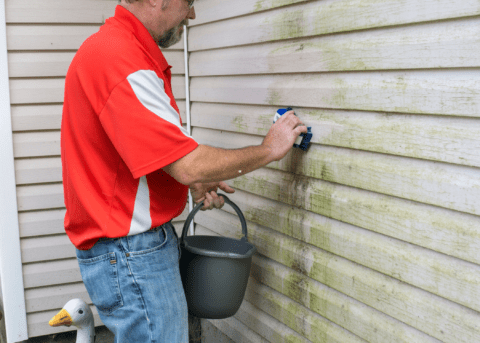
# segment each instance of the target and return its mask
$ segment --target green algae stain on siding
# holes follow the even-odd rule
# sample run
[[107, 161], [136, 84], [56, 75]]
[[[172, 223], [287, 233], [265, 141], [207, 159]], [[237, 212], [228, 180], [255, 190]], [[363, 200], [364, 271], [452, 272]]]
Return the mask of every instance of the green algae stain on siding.
[[[345, 15], [352, 12], [352, 4], [347, 1], [328, 2], [328, 4], [318, 1], [318, 5], [314, 6], [303, 5], [293, 6], [284, 11], [279, 11], [272, 14], [268, 14], [264, 23], [265, 27], [272, 28], [266, 32], [264, 39], [269, 40], [280, 40], [284, 39], [318, 35], [364, 29], [373, 27], [382, 26], [388, 23], [388, 19], [381, 16], [371, 8], [378, 7], [379, 0], [364, 0], [361, 5], [362, 9], [357, 9], [355, 12], [359, 14], [346, 20]], [[286, 0], [259, 0], [254, 7], [254, 11], [260, 11], [276, 7], [295, 3], [300, 1]]]
[[248, 130], [248, 126], [247, 125], [244, 121], [245, 120], [244, 116], [235, 116], [237, 117], [233, 118], [232, 122], [238, 132], [245, 132]]
[[292, 11], [284, 12], [274, 16], [275, 17], [266, 17], [265, 23], [268, 28], [268, 34], [267, 40], [280, 40], [304, 36], [304, 27], [305, 23], [304, 12], [303, 10], [294, 10]]
[[274, 305], [268, 307], [274, 311], [275, 317], [280, 319], [284, 324], [298, 332], [304, 335], [304, 328], [300, 325], [304, 323], [299, 321], [299, 317], [298, 313], [300, 312], [297, 305], [296, 307], [293, 303], [283, 301], [275, 296], [270, 292], [262, 292], [262, 296], [272, 304]]
[[261, 176], [256, 175], [252, 177], [250, 175], [246, 176], [242, 176], [238, 177], [233, 180], [233, 186], [242, 190], [248, 191], [252, 191], [258, 194], [263, 196], [268, 195], [274, 195], [277, 199], [282, 197], [283, 191], [282, 192], [283, 185], [270, 182], [267, 177]]
[[250, 208], [244, 211], [244, 214], [247, 219], [260, 225], [268, 227], [276, 231], [281, 232], [287, 234], [292, 233], [293, 228], [287, 225], [286, 228], [283, 224], [284, 212], [279, 216], [279, 208], [271, 207], [256, 207], [254, 208]]
[[[329, 342], [329, 336], [325, 330], [325, 324], [320, 321], [309, 313], [308, 308], [313, 311], [325, 315], [326, 312], [318, 312], [322, 310], [315, 304], [320, 304], [320, 293], [318, 296], [312, 292], [304, 291], [293, 285], [298, 283], [298, 278], [289, 274], [283, 284], [284, 288], [274, 287], [274, 289], [284, 295], [288, 296], [286, 290], [298, 288], [292, 294], [292, 300], [285, 300], [275, 295], [272, 291], [266, 290], [262, 291], [261, 296], [270, 303], [269, 308], [273, 313], [274, 317], [278, 319], [286, 325], [313, 342], [324, 343]], [[328, 306], [325, 301], [322, 307], [325, 310]], [[294, 343], [297, 337], [292, 337]], [[310, 297], [310, 303], [307, 301]], [[308, 287], [308, 283], [304, 284]], [[313, 308], [310, 304], [314, 304]]]
[[311, 220], [306, 220], [305, 226], [309, 228], [309, 239], [305, 242], [313, 245], [318, 247], [326, 251], [331, 251], [331, 242], [330, 238], [332, 237], [332, 230], [331, 223], [324, 222], [320, 223], [312, 218]]
[[[366, 58], [358, 54], [356, 50], [350, 46], [350, 42], [343, 44], [337, 42], [321, 41], [311, 42], [303, 40], [299, 42], [290, 43], [274, 48], [268, 52], [267, 60], [269, 72], [274, 73], [279, 71], [285, 66], [279, 62], [288, 56], [292, 59], [305, 60], [311, 60], [310, 66], [302, 65], [300, 69], [294, 71], [299, 72], [308, 72], [312, 70], [319, 71], [355, 71], [372, 70], [376, 68], [376, 64], [375, 60]], [[363, 46], [357, 49], [364, 48]]]
[[[313, 292], [312, 281], [309, 277], [292, 272], [291, 272], [286, 275], [283, 284], [282, 293], [291, 299], [305, 306], [311, 310], [321, 315], [325, 316], [328, 312], [330, 305], [324, 294], [317, 294], [319, 288], [315, 287], [316, 292]], [[300, 310], [295, 309], [297, 313]]]
[[349, 90], [349, 86], [344, 80], [340, 78], [336, 78], [334, 81], [334, 94], [330, 96], [326, 97], [322, 99], [325, 103], [330, 105], [336, 108], [349, 108], [347, 98]]
[[327, 251], [331, 251], [330, 244], [330, 240], [332, 228], [330, 223], [325, 221], [319, 222], [312, 213], [306, 212], [305, 210], [281, 204], [275, 207], [270, 206], [250, 208], [244, 211], [245, 217], [249, 220], [256, 223], [270, 228], [276, 231], [297, 239], [303, 242], [311, 244]]
[[324, 185], [322, 189], [312, 186], [312, 190], [309, 195], [309, 204], [308, 209], [316, 213], [323, 215], [327, 217], [332, 218], [332, 214], [334, 203], [333, 197], [334, 187], [333, 185]]
[[271, 115], [259, 115], [257, 118], [258, 125], [256, 130], [258, 135], [266, 135], [268, 132], [273, 122], [272, 117], [273, 119], [273, 114]]
[[[277, 105], [281, 103], [281, 97], [278, 91], [274, 89], [268, 89], [268, 93], [266, 101], [268, 104], [273, 106]], [[273, 114], [272, 117], [273, 119]]]
[[305, 303], [305, 300], [309, 299], [309, 292], [305, 289], [306, 277], [302, 275], [296, 273], [290, 272], [285, 277], [283, 281], [283, 286], [282, 293], [288, 297], [296, 301], [301, 303]]
[[307, 1], [305, 0], [259, 0], [255, 3], [254, 8], [254, 12], [257, 12], [265, 10], [271, 9], [288, 5], [292, 4]]
[[285, 342], [290, 343], [304, 343], [305, 341], [306, 340], [296, 337], [298, 336], [293, 335], [289, 334], [291, 335], [286, 335], [283, 337]]

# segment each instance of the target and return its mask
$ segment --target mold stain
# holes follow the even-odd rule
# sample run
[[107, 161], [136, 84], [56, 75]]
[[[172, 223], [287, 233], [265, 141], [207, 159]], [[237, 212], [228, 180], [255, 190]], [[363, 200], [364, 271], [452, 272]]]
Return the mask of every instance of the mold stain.
[[265, 23], [268, 28], [269, 32], [267, 35], [267, 40], [280, 40], [304, 36], [304, 27], [305, 23], [304, 12], [303, 10], [293, 10], [286, 12], [280, 13], [276, 15], [265, 19]]
[[297, 239], [303, 242], [311, 244], [329, 252], [330, 250], [330, 238], [332, 229], [330, 224], [326, 221], [320, 221], [316, 215], [300, 209], [286, 205], [280, 205], [273, 207], [268, 207], [250, 208], [244, 212], [246, 218], [251, 221], [270, 228], [281, 233]]
[[275, 48], [269, 51], [267, 58], [268, 68], [268, 72], [275, 73], [278, 69], [283, 67], [281, 60], [288, 59], [288, 61], [299, 60], [303, 60], [311, 62], [307, 70], [297, 70], [306, 72], [313, 69], [317, 71], [354, 71], [375, 69], [369, 60], [361, 56], [356, 56], [356, 49], [351, 47], [351, 43], [347, 42], [343, 44], [337, 42], [333, 43], [328, 41], [316, 41], [314, 42], [302, 41], [300, 42], [290, 43]]
[[[270, 313], [279, 319], [289, 327], [293, 329], [298, 333], [314, 342], [323, 343], [328, 342], [328, 335], [324, 329], [325, 325], [320, 321], [313, 317], [300, 305], [292, 301], [285, 301], [271, 293], [266, 291], [261, 293], [261, 297], [269, 302]], [[304, 306], [322, 314], [326, 314], [327, 303], [323, 300], [324, 306], [317, 306], [321, 303], [321, 299], [313, 293], [310, 293], [310, 303], [303, 303]], [[301, 303], [302, 297], [295, 297], [295, 299]], [[276, 289], [277, 291], [282, 292], [282, 289]], [[325, 312], [319, 312], [321, 308]]]
[[254, 12], [257, 12], [265, 10], [271, 9], [288, 5], [300, 2], [303, 2], [307, 0], [260, 0], [255, 3], [254, 8]]
[[277, 90], [273, 89], [269, 89], [266, 101], [268, 104], [273, 106], [275, 105], [279, 105], [281, 102], [281, 96]]
[[[333, 33], [334, 32], [342, 32], [373, 27], [381, 25], [383, 21], [379, 15], [373, 11], [366, 9], [359, 14], [346, 20], [344, 15], [351, 13], [352, 5], [346, 1], [341, 1], [328, 4], [319, 3], [317, 6], [297, 6], [301, 9], [290, 9], [277, 14], [272, 15], [266, 18], [265, 26], [271, 28], [265, 38], [268, 40], [276, 40]], [[292, 0], [258, 0], [254, 7], [255, 12], [300, 2]], [[378, 0], [364, 1], [366, 4], [361, 7], [378, 7]]]
[[266, 135], [266, 134], [270, 128], [273, 123], [272, 119], [273, 115], [259, 115], [257, 118], [257, 126], [256, 130], [258, 135]]
[[233, 125], [234, 125], [238, 132], [245, 132], [248, 130], [248, 126], [247, 125], [244, 121], [245, 120], [244, 116], [236, 116], [232, 121]]
[[278, 318], [289, 327], [294, 329], [301, 334], [304, 335], [304, 331], [301, 326], [302, 322], [299, 321], [299, 311], [297, 306], [290, 302], [286, 302], [281, 300], [269, 293], [264, 292], [263, 296], [270, 302], [274, 305], [274, 309], [276, 317]]
[[288, 273], [283, 281], [283, 286], [282, 293], [288, 297], [298, 302], [305, 303], [309, 303], [309, 301], [306, 302], [305, 300], [308, 300], [310, 296], [308, 291], [305, 287], [305, 281], [306, 277], [295, 273]]
[[331, 224], [325, 222], [319, 223], [318, 221], [311, 219], [313, 220], [308, 220], [308, 224], [304, 224], [309, 228], [309, 236], [308, 243], [318, 247], [326, 251], [331, 251], [331, 243], [330, 239], [332, 235], [332, 229]]
[[348, 99], [347, 101], [348, 86], [344, 80], [340, 78], [336, 78], [334, 81], [334, 88], [335, 90], [333, 96], [329, 97], [324, 97], [323, 101], [325, 101], [325, 103], [330, 104], [336, 107], [337, 108], [349, 108]]
[[[264, 268], [257, 268], [257, 280], [272, 288], [293, 300], [322, 315], [328, 314], [330, 304], [327, 295], [323, 289], [314, 287], [310, 278], [298, 272], [291, 270], [280, 276], [278, 271], [267, 264]], [[308, 314], [300, 307], [293, 302], [283, 301], [275, 297], [270, 293], [262, 292], [261, 297], [267, 299], [275, 305], [275, 312], [281, 314], [284, 319], [284, 323], [299, 333], [310, 339], [314, 337], [316, 342], [324, 342], [327, 337], [321, 329], [322, 325], [313, 319], [306, 321], [305, 318]], [[292, 269], [296, 269], [294, 265]], [[303, 320], [299, 321], [300, 317]]]
[[332, 213], [334, 202], [333, 197], [334, 187], [330, 185], [325, 185], [321, 188], [313, 187], [309, 197], [309, 204], [308, 209], [316, 213], [323, 215], [327, 217], [332, 218]]
[[304, 341], [303, 339], [296, 337], [298, 336], [292, 335], [285, 335], [284, 338], [285, 342], [292, 343], [303, 343]]

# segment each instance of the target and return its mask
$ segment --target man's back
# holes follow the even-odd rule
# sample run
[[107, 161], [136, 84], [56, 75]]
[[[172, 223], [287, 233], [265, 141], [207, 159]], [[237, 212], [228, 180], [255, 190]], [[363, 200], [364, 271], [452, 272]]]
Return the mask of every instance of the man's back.
[[[118, 7], [114, 18], [110, 18], [100, 30], [85, 41], [77, 53], [67, 73], [65, 99], [62, 121], [62, 160], [66, 207], [65, 228], [72, 242], [80, 249], [88, 249], [101, 237], [119, 237], [141, 232], [164, 223], [181, 213], [185, 205], [187, 188], [162, 171], [162, 167], [181, 157], [196, 147], [196, 142], [182, 131], [178, 110], [172, 94], [170, 80], [170, 67], [148, 32], [138, 20], [122, 7]], [[157, 113], [149, 106], [162, 107]]]

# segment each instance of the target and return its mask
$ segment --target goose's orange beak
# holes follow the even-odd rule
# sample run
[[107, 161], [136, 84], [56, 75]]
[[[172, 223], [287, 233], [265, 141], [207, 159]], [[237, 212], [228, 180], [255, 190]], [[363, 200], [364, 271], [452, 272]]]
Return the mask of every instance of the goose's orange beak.
[[49, 321], [49, 325], [53, 327], [61, 326], [65, 326], [69, 327], [72, 323], [72, 319], [69, 313], [64, 309], [63, 309]]

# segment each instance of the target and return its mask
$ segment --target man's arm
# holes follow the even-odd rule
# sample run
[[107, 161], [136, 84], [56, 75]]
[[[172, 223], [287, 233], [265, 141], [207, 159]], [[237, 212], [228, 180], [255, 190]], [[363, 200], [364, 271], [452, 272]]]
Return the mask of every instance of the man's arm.
[[190, 186], [196, 183], [201, 183], [216, 182], [234, 178], [264, 166], [273, 161], [279, 160], [284, 157], [293, 146], [295, 140], [301, 132], [306, 133], [307, 129], [293, 113], [293, 111], [289, 111], [280, 118], [270, 129], [261, 145], [257, 146], [251, 146], [239, 149], [231, 150], [216, 148], [204, 145], [200, 145], [194, 150], [182, 158], [163, 168], [163, 170], [181, 183]]

